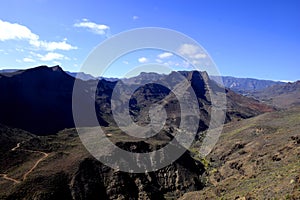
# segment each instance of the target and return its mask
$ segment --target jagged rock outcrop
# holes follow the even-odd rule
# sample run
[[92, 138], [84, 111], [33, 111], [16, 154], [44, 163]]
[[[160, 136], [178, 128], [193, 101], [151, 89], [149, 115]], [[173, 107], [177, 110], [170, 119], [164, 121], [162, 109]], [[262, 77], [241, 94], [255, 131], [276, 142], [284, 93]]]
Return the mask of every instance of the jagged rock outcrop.
[[201, 177], [204, 172], [204, 167], [200, 162], [195, 160], [187, 153], [185, 153], [174, 163], [166, 167], [155, 172], [143, 173], [127, 173], [114, 170], [91, 158], [88, 158], [81, 162], [78, 170], [72, 178], [70, 186], [73, 199], [99, 199], [101, 196], [101, 199], [137, 199], [142, 200], [147, 199], [164, 199], [168, 196], [173, 197], [178, 197], [189, 191], [193, 191], [201, 189], [204, 185], [201, 181]]

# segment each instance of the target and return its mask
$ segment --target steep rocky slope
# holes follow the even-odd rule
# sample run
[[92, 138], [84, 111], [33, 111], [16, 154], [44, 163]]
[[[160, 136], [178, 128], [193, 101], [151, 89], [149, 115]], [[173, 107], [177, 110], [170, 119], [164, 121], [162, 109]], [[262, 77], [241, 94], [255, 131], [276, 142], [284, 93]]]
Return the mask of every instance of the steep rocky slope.
[[[2, 154], [5, 155], [5, 160], [1, 159], [0, 178], [0, 199], [98, 199], [158, 199], [175, 198], [181, 196], [184, 192], [199, 190], [204, 187], [201, 179], [204, 169], [203, 165], [198, 161], [192, 158], [189, 152], [184, 153], [177, 161], [170, 165], [155, 172], [133, 174], [122, 172], [109, 168], [90, 156], [81, 143], [75, 130], [71, 129], [62, 131], [56, 135], [48, 136], [39, 136], [29, 135], [22, 130], [5, 127], [1, 127], [0, 134], [2, 135], [8, 132], [18, 133], [18, 137], [13, 142], [17, 147], [13, 150], [9, 148], [3, 150]], [[141, 151], [150, 150], [143, 148], [154, 147], [156, 144], [155, 140], [149, 143], [143, 145], [139, 145], [140, 141], [132, 141], [124, 135], [120, 144], [123, 148], [136, 146]], [[23, 179], [25, 173], [29, 171], [42, 156], [41, 151], [49, 155], [42, 161]], [[120, 133], [115, 133], [116, 137], [113, 135], [112, 140], [119, 141]], [[112, 127], [106, 129], [107, 133], [112, 133]], [[11, 141], [15, 138], [12, 134]], [[0, 136], [0, 141], [4, 138]]]
[[198, 192], [187, 193], [180, 199], [184, 200], [195, 199], [293, 199], [300, 199], [300, 136], [299, 132], [300, 126], [300, 107], [284, 111], [279, 111], [265, 114], [238, 122], [230, 123], [226, 125], [218, 143], [206, 160], [207, 176], [208, 187]]
[[[73, 86], [75, 79], [63, 71], [61, 67], [57, 66], [52, 67], [40, 66], [39, 67], [23, 70], [10, 73], [0, 74], [0, 111], [1, 109], [0, 120], [1, 123], [9, 126], [23, 129], [35, 134], [44, 135], [53, 134], [65, 128], [70, 128], [74, 126], [72, 111], [72, 96]], [[80, 80], [82, 95], [82, 100], [88, 102], [94, 100], [84, 91], [93, 91], [88, 82], [85, 82]], [[101, 123], [101, 118], [98, 119]]]

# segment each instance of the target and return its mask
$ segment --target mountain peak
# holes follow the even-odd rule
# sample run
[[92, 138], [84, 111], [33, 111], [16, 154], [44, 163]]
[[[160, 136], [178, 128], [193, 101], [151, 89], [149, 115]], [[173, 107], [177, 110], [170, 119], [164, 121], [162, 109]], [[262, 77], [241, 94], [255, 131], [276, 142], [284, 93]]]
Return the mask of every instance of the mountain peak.
[[64, 70], [58, 65], [55, 66], [49, 68], [53, 69], [51, 70], [54, 71], [60, 71], [60, 72]]
[[206, 82], [209, 78], [208, 79], [208, 75], [206, 71], [199, 71], [193, 70], [195, 71], [178, 71], [181, 75], [185, 76], [188, 80], [191, 80], [196, 78], [199, 79], [199, 78], [205, 80]]

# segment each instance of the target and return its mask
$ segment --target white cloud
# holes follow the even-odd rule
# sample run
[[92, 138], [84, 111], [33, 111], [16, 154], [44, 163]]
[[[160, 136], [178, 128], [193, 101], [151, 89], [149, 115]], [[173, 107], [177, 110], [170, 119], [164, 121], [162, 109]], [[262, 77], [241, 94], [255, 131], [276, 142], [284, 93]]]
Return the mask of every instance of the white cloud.
[[160, 54], [157, 56], [161, 59], [167, 58], [173, 56], [173, 54], [169, 52], [165, 52]]
[[134, 20], [138, 20], [139, 18], [139, 16], [133, 16], [132, 19]]
[[193, 64], [197, 64], [200, 63], [199, 59], [203, 59], [207, 58], [207, 56], [205, 52], [203, 52], [203, 50], [196, 45], [190, 44], [182, 44], [178, 50], [178, 53], [183, 55], [190, 59], [191, 59]]
[[128, 65], [130, 63], [127, 61], [122, 61], [122, 63]]
[[39, 36], [31, 32], [31, 30], [27, 28], [28, 27], [16, 23], [12, 23], [0, 20], [0, 39], [1, 41], [17, 39], [37, 40], [38, 40]]
[[77, 47], [71, 45], [66, 42], [66, 39], [60, 42], [52, 42], [44, 41], [40, 40], [38, 35], [34, 33], [32, 33], [30, 29], [25, 26], [16, 23], [12, 23], [0, 20], [0, 41], [13, 40], [25, 40], [29, 41], [29, 44], [39, 49], [46, 50], [46, 51], [63, 50], [68, 50], [77, 49]]
[[158, 63], [162, 63], [164, 62], [160, 59], [156, 59], [154, 60]]
[[23, 57], [23, 62], [35, 62], [35, 60], [31, 58], [26, 58], [28, 57], [24, 58]]
[[161, 63], [164, 65], [165, 65], [170, 68], [176, 68], [180, 67], [180, 69], [184, 68], [190, 70], [194, 68], [186, 61], [184, 60], [177, 61], [169, 60], [168, 61]]
[[88, 20], [89, 19], [82, 19], [82, 21], [78, 23], [76, 23], [75, 22], [74, 27], [79, 27], [86, 28], [93, 32], [93, 33], [101, 35], [106, 35], [108, 30], [110, 29], [110, 27], [106, 25], [102, 24], [97, 24]]
[[57, 65], [61, 66], [61, 63], [57, 61], [55, 61], [51, 62], [55, 65]]
[[185, 61], [184, 61], [179, 65], [182, 67], [186, 69], [190, 69], [189, 70], [193, 69], [193, 68], [190, 64], [189, 62]]
[[20, 48], [16, 48], [15, 50], [19, 52], [24, 52], [24, 49]]
[[144, 57], [142, 57], [137, 60], [141, 63], [145, 63], [148, 62], [148, 59]]
[[50, 52], [44, 55], [39, 54], [35, 54], [37, 58], [38, 57], [41, 61], [47, 61], [62, 60], [68, 60], [69, 58], [61, 54], [52, 52]]
[[61, 42], [48, 42], [44, 41], [34, 40], [29, 41], [30, 44], [35, 47], [39, 49], [43, 49], [47, 51], [62, 50], [68, 51], [69, 50], [76, 49], [78, 48], [71, 45], [66, 42], [66, 39], [65, 39]]

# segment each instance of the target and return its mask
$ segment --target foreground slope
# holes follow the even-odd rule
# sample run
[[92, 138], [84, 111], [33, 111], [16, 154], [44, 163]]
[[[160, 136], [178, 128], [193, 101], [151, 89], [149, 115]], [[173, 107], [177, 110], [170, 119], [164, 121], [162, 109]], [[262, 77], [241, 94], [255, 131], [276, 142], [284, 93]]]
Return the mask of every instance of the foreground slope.
[[[0, 126], [0, 144], [7, 142], [6, 134], [10, 135], [8, 147], [1, 149], [0, 168], [0, 199], [35, 199], [39, 200], [52, 199], [140, 199], [172, 199], [177, 198], [185, 192], [199, 190], [203, 188], [203, 183], [201, 178], [204, 171], [203, 165], [192, 157], [189, 152], [184, 153], [179, 159], [170, 165], [155, 172], [134, 174], [126, 173], [114, 170], [104, 165], [92, 157], [87, 151], [81, 143], [75, 129], [67, 129], [55, 135], [47, 136], [35, 136], [19, 129], [15, 129], [4, 126]], [[132, 139], [121, 132], [116, 128], [110, 127], [105, 129], [106, 133], [110, 134], [110, 139], [120, 147], [126, 150], [132, 150], [144, 152], [154, 150], [161, 144], [170, 140], [167, 137], [163, 138], [147, 140], [146, 142]]]
[[284, 111], [280, 111], [264, 114], [257, 117], [236, 122], [225, 125], [223, 133], [219, 141], [207, 159], [207, 167], [209, 172], [207, 178], [209, 186], [202, 191], [185, 194], [181, 199], [265, 199], [300, 199], [300, 193], [300, 107]]

